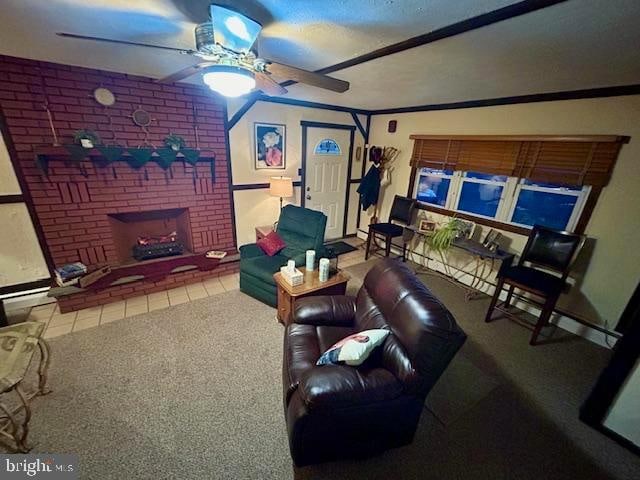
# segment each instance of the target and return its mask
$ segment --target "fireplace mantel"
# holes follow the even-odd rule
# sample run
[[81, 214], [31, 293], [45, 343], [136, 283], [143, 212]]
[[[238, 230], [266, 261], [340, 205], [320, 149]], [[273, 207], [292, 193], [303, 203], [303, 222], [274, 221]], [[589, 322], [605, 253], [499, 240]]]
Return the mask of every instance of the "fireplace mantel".
[[[60, 145], [61, 146], [39, 146], [34, 148], [34, 153], [37, 160], [41, 159], [48, 160], [56, 159], [67, 160], [71, 160], [71, 154], [65, 147]], [[200, 156], [197, 162], [210, 163], [216, 156], [215, 152], [209, 151], [200, 151]], [[86, 158], [105, 158], [103, 154], [96, 148], [86, 150]], [[121, 155], [121, 160], [123, 160], [131, 157], [131, 155], [126, 149], [132, 147], [121, 147], [126, 150]], [[184, 155], [179, 151], [176, 156], [177, 159], [184, 159]], [[154, 152], [151, 158], [158, 158], [158, 154]]]

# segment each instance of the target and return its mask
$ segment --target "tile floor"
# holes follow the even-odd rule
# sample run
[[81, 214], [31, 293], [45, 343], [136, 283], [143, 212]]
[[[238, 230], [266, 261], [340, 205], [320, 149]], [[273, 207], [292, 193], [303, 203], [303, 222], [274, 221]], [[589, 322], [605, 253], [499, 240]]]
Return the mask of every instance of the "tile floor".
[[[88, 308], [74, 312], [61, 314], [55, 302], [35, 307], [31, 309], [28, 320], [48, 322], [44, 337], [50, 338], [73, 332], [104, 325], [113, 321], [131, 317], [141, 314], [239, 289], [239, 273], [215, 278], [162, 292], [155, 293], [112, 303], [101, 306]], [[364, 261], [364, 249], [360, 249], [340, 256], [339, 261], [340, 268], [345, 268], [360, 263]], [[345, 241], [356, 246], [361, 246], [363, 242], [357, 238], [350, 238]]]
[[76, 312], [61, 314], [56, 302], [35, 307], [31, 309], [28, 319], [47, 322], [47, 328], [45, 332], [45, 339], [106, 324], [113, 321], [131, 317], [152, 311], [238, 289], [239, 285], [239, 273], [217, 278], [212, 278], [202, 282], [176, 288], [170, 290], [132, 298], [100, 306], [83, 309]]

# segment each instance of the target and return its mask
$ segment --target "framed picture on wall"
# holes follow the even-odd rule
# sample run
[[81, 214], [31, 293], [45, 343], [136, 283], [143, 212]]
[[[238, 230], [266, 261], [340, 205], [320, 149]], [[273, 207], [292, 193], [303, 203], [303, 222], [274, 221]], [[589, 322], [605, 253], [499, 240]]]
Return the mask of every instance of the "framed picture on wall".
[[285, 169], [286, 165], [286, 126], [281, 124], [259, 123], [254, 123], [255, 145], [255, 169]]

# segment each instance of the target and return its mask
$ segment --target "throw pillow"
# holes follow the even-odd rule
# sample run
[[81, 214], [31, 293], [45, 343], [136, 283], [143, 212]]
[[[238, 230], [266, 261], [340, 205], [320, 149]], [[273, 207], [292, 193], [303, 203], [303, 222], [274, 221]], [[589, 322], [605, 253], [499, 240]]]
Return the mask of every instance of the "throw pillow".
[[275, 231], [271, 231], [268, 235], [261, 239], [256, 242], [257, 246], [268, 256], [274, 256], [284, 248], [286, 247], [286, 243], [282, 239]]
[[357, 366], [363, 363], [377, 346], [381, 345], [389, 333], [388, 329], [372, 329], [353, 334], [341, 340], [328, 349], [315, 364], [320, 365], [344, 363], [351, 366]]

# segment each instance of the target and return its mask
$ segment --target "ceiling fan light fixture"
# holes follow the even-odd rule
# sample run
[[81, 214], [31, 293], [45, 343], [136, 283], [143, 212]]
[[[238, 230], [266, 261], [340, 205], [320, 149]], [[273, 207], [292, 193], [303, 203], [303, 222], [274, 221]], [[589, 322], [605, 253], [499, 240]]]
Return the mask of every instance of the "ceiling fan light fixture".
[[214, 91], [226, 97], [238, 97], [248, 93], [256, 87], [255, 75], [251, 71], [238, 67], [219, 65], [210, 68], [207, 72], [203, 74], [203, 80], [208, 87]]
[[214, 42], [225, 47], [226, 49], [245, 54], [249, 52], [260, 32], [262, 27], [258, 22], [232, 9], [220, 5], [212, 4], [210, 7], [210, 13], [213, 37]]

